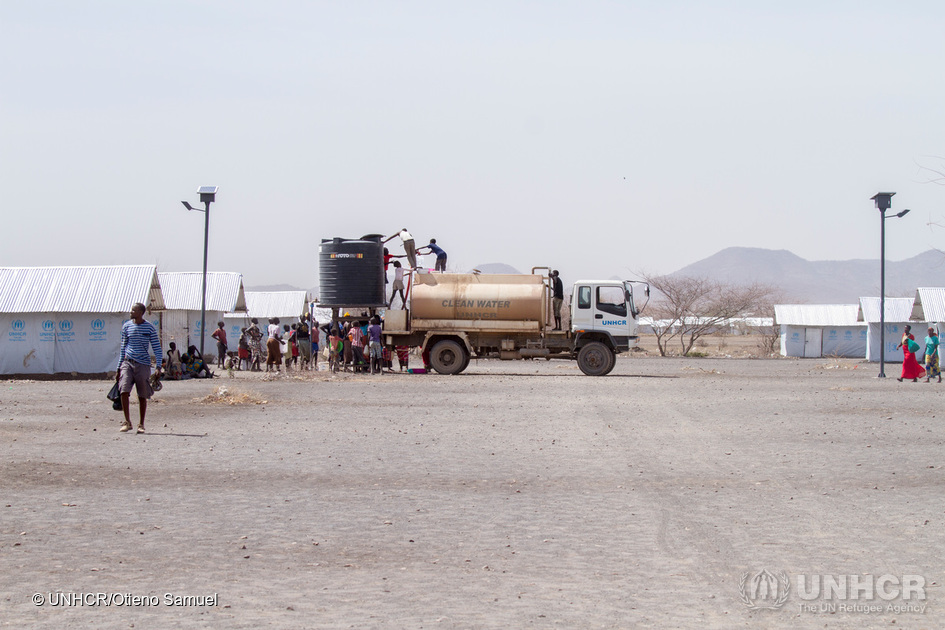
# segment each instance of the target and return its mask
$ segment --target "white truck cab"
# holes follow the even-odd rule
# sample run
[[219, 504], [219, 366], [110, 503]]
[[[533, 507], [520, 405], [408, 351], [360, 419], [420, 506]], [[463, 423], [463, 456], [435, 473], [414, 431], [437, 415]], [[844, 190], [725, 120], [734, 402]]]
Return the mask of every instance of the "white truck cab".
[[616, 353], [626, 351], [635, 346], [638, 340], [637, 323], [638, 310], [634, 302], [634, 284], [648, 297], [648, 285], [615, 280], [580, 280], [574, 283], [571, 302], [571, 322], [570, 331], [574, 338], [578, 356], [578, 364], [586, 374], [602, 375], [610, 372], [614, 366]]

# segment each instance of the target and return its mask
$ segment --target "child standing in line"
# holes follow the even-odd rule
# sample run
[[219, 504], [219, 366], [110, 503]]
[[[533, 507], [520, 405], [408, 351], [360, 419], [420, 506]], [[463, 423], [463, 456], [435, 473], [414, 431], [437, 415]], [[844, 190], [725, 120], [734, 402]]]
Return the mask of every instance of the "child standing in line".
[[344, 345], [338, 329], [337, 327], [332, 327], [330, 336], [329, 337], [329, 370], [334, 373], [339, 371], [339, 366], [342, 361]]
[[404, 277], [404, 270], [399, 261], [394, 261], [395, 273], [394, 281], [392, 284], [392, 291], [390, 301], [388, 306], [392, 308], [395, 295], [399, 293], [402, 303], [401, 309], [406, 309]]

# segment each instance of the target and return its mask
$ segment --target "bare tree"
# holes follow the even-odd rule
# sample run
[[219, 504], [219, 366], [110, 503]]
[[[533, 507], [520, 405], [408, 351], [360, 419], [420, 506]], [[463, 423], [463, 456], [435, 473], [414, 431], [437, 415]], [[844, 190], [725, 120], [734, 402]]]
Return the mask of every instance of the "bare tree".
[[688, 354], [699, 339], [724, 326], [730, 326], [730, 320], [754, 311], [765, 303], [774, 292], [768, 285], [756, 284], [745, 286], [733, 285], [703, 277], [671, 276], [647, 276], [646, 280], [659, 295], [650, 309], [654, 321], [653, 328], [660, 354], [666, 356], [671, 342], [677, 339], [682, 356]]
[[772, 322], [770, 326], [764, 325], [759, 326], [756, 330], [759, 334], [758, 347], [763, 356], [771, 356], [779, 353], [780, 333], [779, 327], [775, 322], [775, 304], [781, 304], [787, 302], [789, 298], [786, 298], [784, 293], [780, 290], [772, 290], [765, 299], [758, 304], [755, 311], [755, 315], [760, 318], [768, 318]]

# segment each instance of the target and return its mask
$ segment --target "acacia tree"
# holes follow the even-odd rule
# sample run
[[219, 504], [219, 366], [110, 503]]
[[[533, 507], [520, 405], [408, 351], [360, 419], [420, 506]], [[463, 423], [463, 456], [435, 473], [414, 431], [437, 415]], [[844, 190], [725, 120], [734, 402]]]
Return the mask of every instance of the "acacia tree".
[[729, 325], [729, 320], [748, 314], [769, 301], [773, 291], [769, 286], [758, 283], [745, 286], [728, 284], [704, 277], [676, 276], [646, 276], [646, 281], [659, 294], [649, 311], [654, 320], [653, 327], [661, 357], [667, 355], [671, 341], [678, 341], [682, 356], [688, 354], [699, 339], [723, 326]]

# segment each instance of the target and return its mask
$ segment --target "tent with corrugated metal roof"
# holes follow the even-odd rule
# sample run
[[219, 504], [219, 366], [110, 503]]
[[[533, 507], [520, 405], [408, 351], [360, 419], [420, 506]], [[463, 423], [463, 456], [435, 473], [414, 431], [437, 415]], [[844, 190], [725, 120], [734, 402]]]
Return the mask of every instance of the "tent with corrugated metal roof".
[[945, 288], [918, 288], [914, 299], [910, 321], [928, 323], [935, 326], [940, 334], [945, 328]]
[[[309, 313], [309, 304], [306, 291], [278, 291], [260, 292], [246, 291], [245, 296], [247, 310], [243, 313], [231, 312], [225, 314], [224, 319], [228, 331], [236, 330], [234, 340], [238, 341], [240, 328], [250, 326], [250, 318], [257, 318], [261, 329], [265, 336], [268, 318], [279, 318], [282, 325], [297, 323], [299, 316]], [[234, 346], [234, 342], [229, 345]]]
[[822, 304], [775, 305], [775, 321], [780, 327], [781, 355], [789, 357], [804, 357], [811, 358], [827, 356], [858, 358], [864, 357], [866, 351], [867, 333], [866, 325], [857, 321], [858, 306], [854, 304], [826, 305]]
[[[884, 362], [903, 362], [903, 351], [897, 348], [903, 334], [904, 325], [910, 325], [914, 328], [913, 333], [915, 340], [921, 347], [916, 357], [921, 360], [924, 355], [924, 339], [926, 334], [924, 325], [909, 322], [913, 309], [913, 298], [900, 298], [886, 297], [885, 302], [885, 311], [884, 315], [885, 325], [885, 351]], [[867, 360], [877, 363], [880, 359], [880, 297], [861, 297], [858, 320], [866, 323], [868, 327], [868, 337], [866, 355]]]
[[[161, 337], [165, 348], [173, 340], [183, 354], [190, 345], [198, 346], [203, 326], [201, 311], [203, 280], [203, 272], [159, 272], [159, 278], [166, 307], [162, 317]], [[232, 272], [207, 272], [206, 319], [209, 323], [204, 341], [206, 359], [211, 362], [216, 356], [216, 341], [209, 337], [217, 327], [216, 322], [225, 321], [224, 314], [232, 312], [245, 314], [247, 307], [241, 274]], [[239, 326], [234, 326], [226, 326], [228, 349], [234, 352], [240, 332]]]
[[145, 318], [157, 327], [161, 326], [158, 312], [165, 308], [155, 265], [129, 266], [69, 267], [0, 267], [0, 374], [42, 374], [65, 373], [95, 374], [116, 370], [119, 352], [121, 326], [129, 317], [131, 305], [140, 301], [148, 309]]

